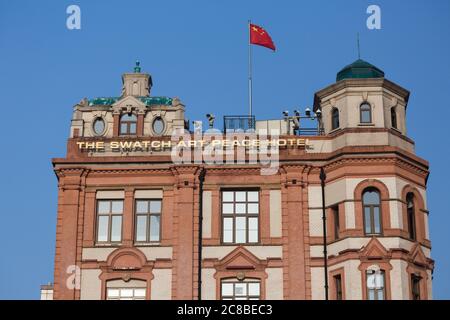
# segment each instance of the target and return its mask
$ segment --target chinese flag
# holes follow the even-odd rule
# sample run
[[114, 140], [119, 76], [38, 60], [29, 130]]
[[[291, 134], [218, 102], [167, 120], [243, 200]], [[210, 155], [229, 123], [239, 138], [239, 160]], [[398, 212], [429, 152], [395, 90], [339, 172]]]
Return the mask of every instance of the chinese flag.
[[269, 48], [275, 51], [275, 46], [270, 36], [262, 27], [252, 24], [250, 24], [250, 43], [253, 44], [263, 46], [267, 48]]

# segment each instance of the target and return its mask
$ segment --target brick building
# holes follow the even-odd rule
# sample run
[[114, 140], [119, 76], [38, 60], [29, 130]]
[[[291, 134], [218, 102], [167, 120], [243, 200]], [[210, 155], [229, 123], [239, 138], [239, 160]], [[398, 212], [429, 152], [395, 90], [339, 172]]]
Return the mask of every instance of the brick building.
[[258, 120], [249, 126], [259, 130], [263, 128], [280, 128], [282, 141], [304, 139], [305, 143], [291, 147], [280, 144], [279, 165], [273, 175], [262, 175], [259, 164], [240, 163], [210, 164], [202, 162], [175, 164], [169, 146], [172, 131], [189, 129], [184, 106], [178, 98], [151, 96], [152, 78], [137, 65], [133, 73], [124, 73], [122, 92], [119, 97], [84, 99], [74, 107], [66, 157], [53, 159], [54, 170], [58, 179], [58, 205], [53, 299], [198, 299], [200, 293], [202, 299], [324, 299], [325, 276], [322, 192], [320, 173], [322, 167], [327, 176], [324, 182], [326, 226], [328, 292], [331, 299], [430, 299], [433, 264], [430, 254], [426, 192], [428, 162], [415, 155], [414, 143], [406, 134], [406, 114], [409, 92], [385, 78], [383, 71], [364, 61], [358, 60], [339, 71], [335, 83], [315, 93], [313, 114], [318, 124], [317, 134], [304, 136], [295, 116], [268, 121]]

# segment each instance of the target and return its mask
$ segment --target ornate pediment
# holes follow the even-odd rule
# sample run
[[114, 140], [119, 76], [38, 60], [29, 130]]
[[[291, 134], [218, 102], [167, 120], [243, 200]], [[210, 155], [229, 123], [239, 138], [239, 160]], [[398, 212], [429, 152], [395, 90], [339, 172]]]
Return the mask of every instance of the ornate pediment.
[[381, 243], [377, 238], [373, 237], [366, 246], [361, 249], [360, 253], [360, 257], [363, 259], [373, 260], [390, 258], [390, 254], [389, 252]]
[[126, 96], [113, 104], [112, 107], [114, 113], [119, 113], [123, 112], [128, 113], [134, 112], [141, 113], [145, 113], [146, 108], [146, 104], [144, 103], [140, 100], [133, 96]]
[[222, 270], [258, 270], [265, 267], [266, 262], [259, 259], [249, 251], [245, 248], [240, 246], [235, 249], [227, 255], [217, 263], [216, 268]]

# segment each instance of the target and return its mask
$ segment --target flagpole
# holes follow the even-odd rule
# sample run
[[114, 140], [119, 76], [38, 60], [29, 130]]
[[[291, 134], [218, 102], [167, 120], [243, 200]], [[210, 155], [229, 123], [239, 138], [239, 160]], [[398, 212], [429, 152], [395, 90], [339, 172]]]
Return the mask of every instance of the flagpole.
[[249, 34], [248, 47], [248, 81], [249, 101], [249, 115], [251, 118], [252, 114], [252, 57], [251, 38], [251, 33], [250, 28], [251, 20], [248, 20], [248, 30]]

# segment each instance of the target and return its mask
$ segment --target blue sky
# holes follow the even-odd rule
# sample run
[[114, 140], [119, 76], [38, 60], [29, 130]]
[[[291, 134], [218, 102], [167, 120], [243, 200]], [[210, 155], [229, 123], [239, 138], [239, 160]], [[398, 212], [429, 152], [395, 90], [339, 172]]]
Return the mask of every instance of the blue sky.
[[[225, 114], [245, 114], [247, 110], [247, 19], [265, 27], [270, 33], [277, 46], [277, 53], [261, 47], [254, 47], [254, 111], [258, 119], [279, 117], [282, 110], [303, 109], [312, 104], [314, 92], [334, 82], [337, 71], [357, 58], [356, 33], [360, 33], [362, 58], [385, 70], [386, 77], [411, 91], [407, 114], [408, 135], [416, 141], [416, 154], [430, 161], [431, 173], [428, 183], [428, 204], [430, 212], [430, 231], [436, 268], [434, 274], [434, 298], [450, 299], [450, 213], [448, 208], [449, 152], [448, 132], [450, 112], [450, 1], [244, 1], [85, 1], [0, 1], [0, 107], [3, 112], [1, 145], [0, 224], [0, 299], [39, 299], [39, 285], [52, 280], [57, 198], [57, 181], [51, 167], [51, 157], [64, 157], [73, 105], [85, 97], [120, 95], [122, 73], [132, 70], [135, 59], [140, 59], [143, 70], [152, 74], [154, 84], [152, 95], [178, 96], [187, 105], [187, 118], [203, 120], [206, 113], [213, 112], [218, 120]], [[366, 9], [372, 3], [381, 7], [382, 30], [368, 30], [366, 26]], [[81, 30], [67, 30], [66, 25], [66, 7], [75, 3], [81, 7]]]

